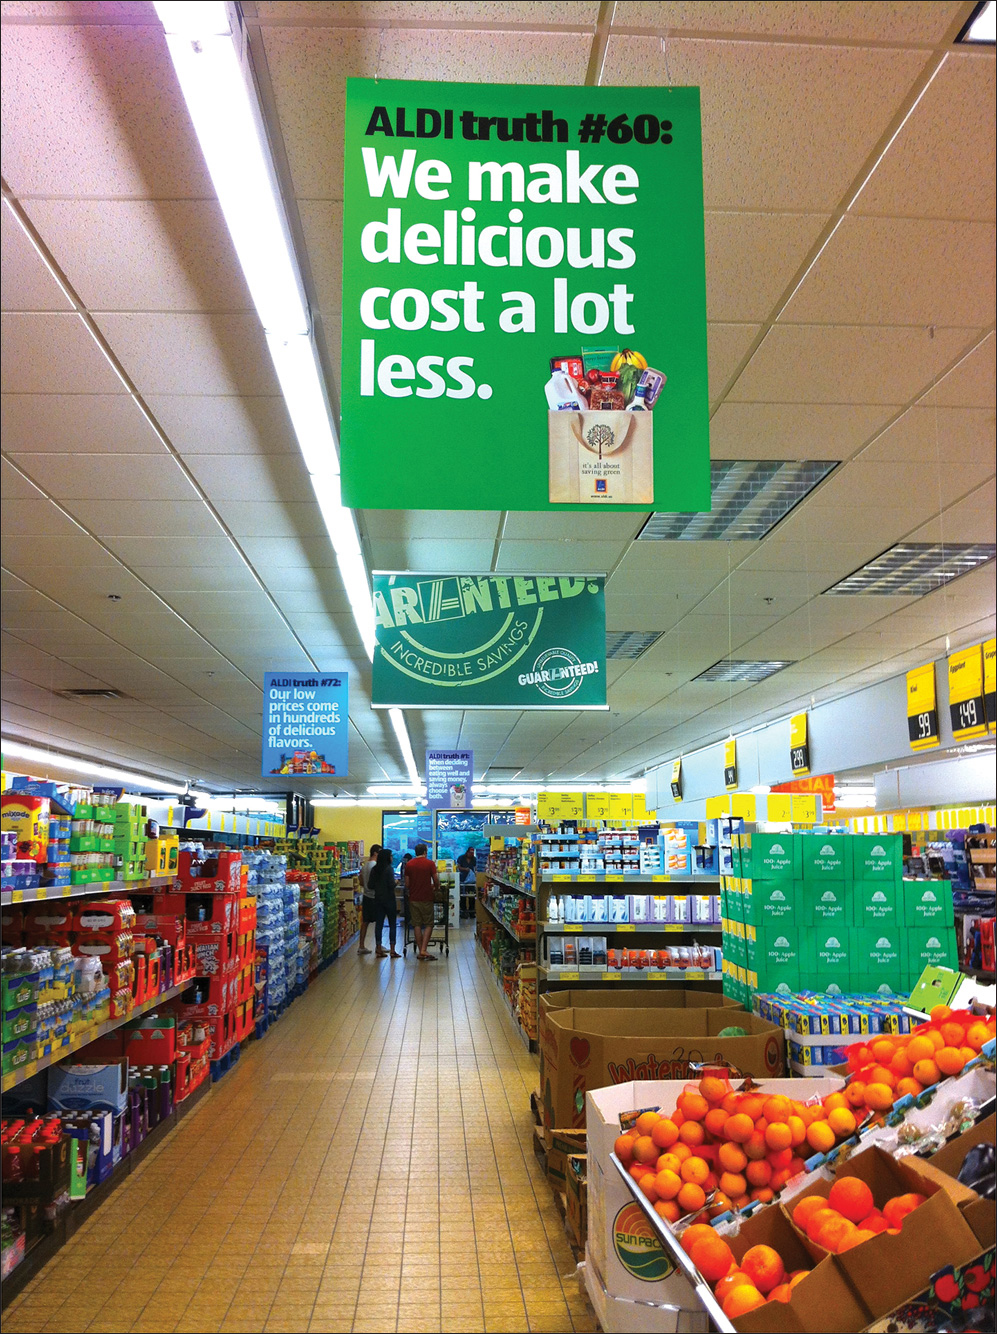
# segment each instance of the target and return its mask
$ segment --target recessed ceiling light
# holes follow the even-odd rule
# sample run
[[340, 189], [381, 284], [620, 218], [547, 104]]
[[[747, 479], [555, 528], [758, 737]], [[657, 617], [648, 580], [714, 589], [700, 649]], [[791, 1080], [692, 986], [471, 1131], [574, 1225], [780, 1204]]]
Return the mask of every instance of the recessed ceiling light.
[[997, 38], [997, 11], [994, 0], [982, 0], [976, 7], [956, 40], [961, 43], [994, 43]]
[[721, 660], [692, 679], [696, 681], [746, 683], [756, 683], [764, 680], [793, 664], [795, 660]]
[[837, 466], [836, 461], [818, 460], [791, 461], [765, 460], [712, 460], [711, 465], [711, 512], [703, 514], [655, 512], [638, 535], [638, 540], [760, 540], [779, 522]]
[[606, 659], [637, 659], [661, 637], [662, 632], [646, 632], [632, 631], [630, 632], [608, 632], [606, 638]]
[[997, 553], [997, 545], [990, 543], [902, 543], [891, 548], [825, 591], [826, 595], [843, 595], [923, 596], [993, 559]]

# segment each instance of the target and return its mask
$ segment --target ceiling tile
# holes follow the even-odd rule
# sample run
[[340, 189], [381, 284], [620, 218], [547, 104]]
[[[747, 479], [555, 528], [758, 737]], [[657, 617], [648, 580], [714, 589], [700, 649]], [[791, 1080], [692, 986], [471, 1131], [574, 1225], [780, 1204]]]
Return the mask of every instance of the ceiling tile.
[[[71, 541], [79, 535], [79, 528], [50, 501], [43, 498], [17, 498], [9, 493], [0, 499], [3, 517], [4, 545], [4, 561], [17, 567], [17, 548], [7, 546], [11, 537], [21, 537], [45, 539], [40, 545], [51, 556], [53, 540]], [[9, 476], [11, 472], [9, 465], [3, 472]]]
[[721, 404], [710, 421], [710, 454], [715, 459], [840, 459], [850, 457], [896, 410], [893, 405], [875, 406], [839, 404], [751, 403], [732, 402], [729, 398]]
[[217, 501], [216, 507], [223, 521], [237, 538], [293, 536], [297, 535], [315, 538], [325, 537], [327, 529], [316, 501], [279, 503], [261, 500]]
[[988, 460], [992, 468], [994, 459], [994, 411], [983, 408], [944, 408], [922, 402], [910, 409], [895, 423], [862, 451], [862, 463], [917, 463], [930, 466], [932, 461], [945, 468], [963, 462]]
[[236, 594], [252, 593], [257, 591], [259, 586], [246, 565], [240, 561], [230, 566], [187, 566], [137, 565], [133, 567], [137, 576], [158, 590], [168, 601], [172, 602], [175, 591], [220, 590], [229, 598]]
[[828, 219], [827, 215], [730, 212], [708, 211], [705, 216], [707, 295], [707, 314], [711, 321], [761, 321], [768, 317], [778, 299], [793, 279]]
[[615, 27], [649, 27], [676, 32], [689, 30], [799, 38], [840, 39], [922, 43], [938, 42], [959, 13], [961, 5], [955, 0], [934, 4], [912, 4], [897, 0], [852, 0], [848, 3], [828, 3], [824, 0], [796, 0], [792, 3], [774, 3], [770, 0], [620, 0], [613, 21]]
[[995, 88], [993, 51], [950, 51], [943, 64], [852, 207], [854, 213], [994, 221], [995, 215]]
[[120, 311], [227, 311], [251, 309], [251, 300], [217, 201], [211, 198], [198, 200], [110, 200], [52, 199], [26, 200], [25, 207], [42, 238], [85, 306], [91, 310]]
[[[135, 500], [127, 501], [73, 499], [65, 505], [79, 521], [102, 539], [128, 538], [133, 539], [176, 539], [177, 535], [211, 539], [219, 531], [217, 523], [202, 500], [162, 502]], [[116, 549], [117, 543], [110, 540], [109, 544]]]
[[18, 394], [47, 393], [69, 393], [124, 394], [124, 387], [88, 333], [81, 319], [75, 314], [40, 314], [7, 312], [2, 315], [2, 375], [5, 392]]
[[186, 457], [185, 462], [212, 503], [220, 506], [222, 502], [263, 503], [257, 498], [265, 497], [287, 502], [314, 502], [314, 491], [302, 457], [298, 452], [289, 456], [213, 454], [197, 454]]
[[4, 311], [67, 311], [73, 308], [9, 209], [5, 208], [0, 211], [0, 305]]
[[666, 56], [659, 37], [610, 36], [602, 80], [609, 85], [691, 85], [701, 87], [706, 208], [826, 212], [835, 207], [892, 120], [926, 60], [925, 52], [851, 47], [699, 40], [669, 37]]
[[131, 398], [123, 393], [41, 393], [6, 393], [2, 394], [2, 429], [4, 448], [10, 453], [82, 453], [159, 454], [166, 452], [163, 444]]
[[238, 456], [257, 454], [300, 454], [282, 396], [264, 397], [252, 394], [235, 397], [226, 393], [220, 396], [194, 394], [164, 396], [145, 394], [146, 402], [176, 448], [184, 454], [227, 454]]
[[[554, 511], [543, 515], [542, 524], [545, 539], [568, 538], [574, 541], [613, 540], [624, 542], [635, 537], [646, 520], [647, 514], [631, 512], [571, 513]], [[525, 512], [508, 512], [502, 540], [530, 540], [536, 537], [538, 526], [537, 514]]]
[[321, 314], [326, 321], [333, 320], [342, 312], [342, 286], [343, 250], [342, 237], [343, 205], [340, 199], [299, 199], [298, 209]]
[[993, 409], [997, 403], [997, 360], [995, 356], [995, 336], [992, 331], [984, 340], [935, 386], [925, 398], [924, 402], [941, 406], [967, 406]]
[[577, 543], [565, 538], [551, 541], [504, 541], [501, 546], [497, 572], [568, 574], [604, 574], [613, 567], [625, 548], [617, 541], [589, 541]]
[[984, 326], [993, 318], [997, 232], [992, 224], [900, 218], [845, 217], [781, 315], [780, 322], [846, 324]]
[[108, 544], [123, 562], [133, 568], [154, 566], [183, 568], [212, 567], [219, 569], [245, 569], [245, 564], [229, 538], [220, 536], [123, 536], [109, 539]]
[[493, 510], [460, 511], [380, 510], [369, 509], [360, 511], [363, 528], [369, 538], [399, 541], [446, 537], [465, 539], [494, 540], [498, 535], [501, 513]]
[[256, 312], [205, 315], [194, 313], [95, 313], [95, 319], [125, 369], [143, 395], [196, 395], [279, 394], [279, 388]]
[[401, 21], [429, 26], [436, 22], [465, 23], [469, 26], [526, 23], [588, 25], [595, 24], [599, 9], [598, 0], [572, 0], [568, 3], [551, 4], [549, 0], [379, 0], [377, 8], [370, 16], [360, 14], [354, 0], [259, 0], [256, 7], [262, 23], [278, 25], [296, 20], [319, 24], [353, 22], [363, 17], [376, 17], [384, 26]]
[[710, 401], [715, 402], [720, 398], [725, 387], [761, 330], [761, 324], [727, 324], [712, 322], [707, 327], [708, 345], [708, 376]]
[[119, 502], [131, 506], [139, 495], [146, 501], [200, 501], [196, 491], [175, 460], [165, 453], [159, 456], [144, 454], [129, 456], [118, 454], [105, 455], [78, 452], [69, 454], [44, 453], [12, 455], [22, 468], [47, 491], [61, 501], [84, 499]]
[[933, 339], [925, 328], [879, 328], [855, 326], [779, 325], [772, 327], [731, 390], [730, 400], [745, 401], [888, 404], [908, 401], [969, 342], [970, 330], [936, 327]]
[[[492, 540], [447, 540], [441, 536], [436, 539], [421, 538], [404, 541], [376, 540], [371, 542], [371, 568], [389, 571], [411, 570], [438, 573], [468, 573], [487, 572], [491, 567], [494, 545]], [[499, 568], [510, 568], [503, 553], [500, 557]], [[502, 553], [508, 544], [502, 543]]]

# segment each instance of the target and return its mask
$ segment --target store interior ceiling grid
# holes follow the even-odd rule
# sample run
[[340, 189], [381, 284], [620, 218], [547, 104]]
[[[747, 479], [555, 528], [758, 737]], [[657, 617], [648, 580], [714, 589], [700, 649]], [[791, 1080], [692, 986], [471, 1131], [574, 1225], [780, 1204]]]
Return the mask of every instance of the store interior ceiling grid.
[[[639, 660], [610, 662], [610, 713], [407, 713], [413, 747], [467, 745], [490, 778], [601, 780], [639, 775], [648, 764], [914, 665], [994, 632], [994, 562], [923, 598], [821, 596], [836, 581], [898, 541], [995, 541], [995, 50], [953, 45], [971, 3], [529, 3], [382, 2], [242, 5], [334, 399], [338, 395], [344, 81], [349, 75], [492, 83], [699, 84], [703, 107], [712, 456], [721, 459], [837, 459], [842, 465], [761, 542], [634, 542], [645, 515], [364, 510], [359, 517], [369, 569], [608, 572], [608, 629], [663, 632]], [[6, 206], [3, 210], [3, 713], [5, 734], [229, 789], [258, 786], [262, 671], [350, 665], [351, 792], [406, 773], [388, 718], [369, 709], [370, 673], [268, 356], [151, 4], [3, 3], [3, 186], [76, 296], [71, 304]], [[759, 685], [729, 687], [690, 679], [725, 656], [793, 659], [795, 665]], [[159, 429], [150, 426], [91, 335], [95, 333], [135, 387]], [[54, 691], [103, 686], [123, 691], [124, 701], [65, 699]]]

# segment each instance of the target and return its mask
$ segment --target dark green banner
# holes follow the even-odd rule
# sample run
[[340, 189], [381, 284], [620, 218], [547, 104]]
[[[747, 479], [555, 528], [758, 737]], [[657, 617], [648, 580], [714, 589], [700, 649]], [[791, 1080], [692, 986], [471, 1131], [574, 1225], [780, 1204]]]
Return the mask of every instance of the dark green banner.
[[604, 577], [600, 576], [515, 575], [445, 575], [375, 572], [373, 576], [377, 642], [373, 664], [372, 707], [432, 708], [599, 709], [607, 708]]
[[348, 79], [345, 123], [341, 399], [341, 462], [343, 503], [364, 508], [530, 510], [589, 508], [691, 511], [710, 509], [704, 222], [699, 88], [691, 87], [551, 87]]

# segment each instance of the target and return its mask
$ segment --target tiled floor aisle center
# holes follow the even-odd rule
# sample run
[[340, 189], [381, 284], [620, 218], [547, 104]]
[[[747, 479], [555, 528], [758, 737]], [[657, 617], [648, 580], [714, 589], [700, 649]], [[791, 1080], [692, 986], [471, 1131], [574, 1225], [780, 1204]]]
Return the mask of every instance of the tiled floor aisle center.
[[468, 926], [452, 936], [449, 960], [428, 964], [357, 957], [355, 946], [317, 980], [261, 1042], [250, 1042], [237, 1066], [75, 1236], [5, 1314], [7, 1331], [417, 1331], [581, 1331], [595, 1328], [549, 1188], [533, 1156], [529, 1095], [537, 1081], [536, 1060], [525, 1051]]

